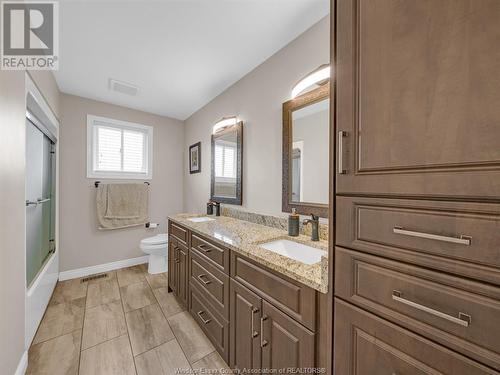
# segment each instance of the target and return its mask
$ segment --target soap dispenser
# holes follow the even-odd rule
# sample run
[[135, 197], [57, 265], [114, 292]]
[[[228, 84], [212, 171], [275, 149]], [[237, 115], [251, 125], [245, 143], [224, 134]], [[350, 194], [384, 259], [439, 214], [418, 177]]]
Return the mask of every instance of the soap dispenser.
[[300, 218], [299, 214], [296, 213], [296, 209], [292, 207], [292, 212], [289, 216], [288, 219], [288, 235], [291, 236], [298, 236], [299, 234], [299, 226]]

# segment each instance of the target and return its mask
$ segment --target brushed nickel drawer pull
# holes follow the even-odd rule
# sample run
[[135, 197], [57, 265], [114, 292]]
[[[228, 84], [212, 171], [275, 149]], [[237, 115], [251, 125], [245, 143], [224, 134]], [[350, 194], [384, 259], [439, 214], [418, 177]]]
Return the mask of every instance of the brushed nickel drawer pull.
[[211, 319], [204, 319], [202, 314], [206, 312], [202, 310], [202, 311], [197, 312], [197, 314], [202, 321], [205, 325], [209, 323], [210, 323]]
[[251, 337], [254, 338], [258, 336], [259, 334], [259, 332], [254, 329], [254, 317], [253, 315], [259, 312], [259, 309], [257, 308], [253, 308], [252, 310], [251, 327], [251, 333], [252, 331]]
[[398, 234], [416, 237], [441, 241], [459, 244], [470, 246], [471, 244], [472, 237], [463, 235], [459, 237], [455, 237], [445, 236], [427, 233], [409, 230], [402, 228], [404, 227], [396, 226], [393, 229], [393, 233]]
[[458, 318], [434, 309], [428, 307], [409, 300], [402, 297], [402, 292], [397, 290], [393, 290], [392, 295], [393, 300], [414, 308], [418, 310], [426, 312], [435, 316], [440, 317], [454, 323], [462, 326], [467, 327], [471, 324], [471, 316], [465, 313], [459, 312]]
[[201, 274], [196, 277], [205, 285], [207, 285], [211, 283], [211, 281], [210, 280], [206, 280], [202, 278], [208, 276], [204, 274]]
[[199, 249], [204, 252], [207, 253], [211, 252], [211, 250], [213, 250], [206, 245], [202, 244], [198, 246]]
[[343, 153], [344, 155], [344, 146], [343, 148], [344, 138], [348, 136], [346, 135], [349, 134], [345, 131], [339, 131], [338, 134], [338, 173], [341, 174], [346, 174], [347, 170], [344, 166]]
[[263, 333], [264, 327], [264, 322], [269, 318], [266, 316], [262, 316], [260, 320], [260, 331], [261, 339], [260, 341], [261, 347], [264, 347], [268, 345], [268, 341], [264, 339], [264, 331]]

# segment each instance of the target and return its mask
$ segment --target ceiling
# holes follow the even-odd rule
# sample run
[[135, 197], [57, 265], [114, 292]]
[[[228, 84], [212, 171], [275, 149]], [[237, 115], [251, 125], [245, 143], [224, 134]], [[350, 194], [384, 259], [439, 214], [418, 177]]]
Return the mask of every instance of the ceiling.
[[[63, 92], [184, 120], [329, 13], [329, 0], [239, 0], [89, 1], [60, 0], [60, 56], [59, 71], [54, 72], [59, 88]], [[137, 97], [109, 91], [109, 78], [130, 83], [139, 87]]]

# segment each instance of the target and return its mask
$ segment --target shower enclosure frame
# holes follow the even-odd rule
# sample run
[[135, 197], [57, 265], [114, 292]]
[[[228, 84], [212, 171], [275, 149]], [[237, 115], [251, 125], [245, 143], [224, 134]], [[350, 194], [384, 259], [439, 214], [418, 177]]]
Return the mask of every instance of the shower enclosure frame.
[[[34, 82], [29, 73], [25, 74], [26, 121], [30, 122], [49, 138], [55, 145], [54, 149], [55, 153], [55, 178], [53, 182], [55, 190], [55, 195], [51, 198], [56, 200], [54, 210], [55, 215], [54, 236], [54, 247], [44, 261], [40, 269], [32, 281], [28, 286], [27, 273], [24, 278], [26, 282], [25, 309], [25, 345], [27, 350], [30, 346], [45, 312], [59, 276], [59, 149], [58, 145], [59, 131], [59, 121], [48, 104], [43, 95]], [[25, 250], [25, 274], [27, 271], [27, 260], [27, 247]]]

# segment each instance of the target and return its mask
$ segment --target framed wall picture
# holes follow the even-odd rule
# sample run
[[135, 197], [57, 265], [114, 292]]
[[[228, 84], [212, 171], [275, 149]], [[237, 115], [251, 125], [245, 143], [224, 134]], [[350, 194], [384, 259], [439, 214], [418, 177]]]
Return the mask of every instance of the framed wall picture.
[[201, 142], [197, 142], [189, 147], [189, 168], [190, 174], [198, 173], [201, 172]]

